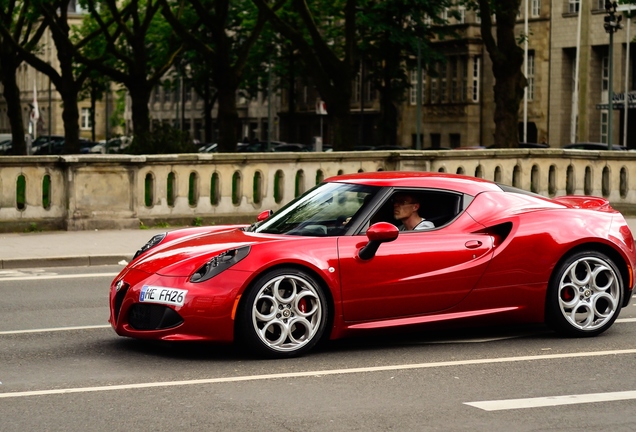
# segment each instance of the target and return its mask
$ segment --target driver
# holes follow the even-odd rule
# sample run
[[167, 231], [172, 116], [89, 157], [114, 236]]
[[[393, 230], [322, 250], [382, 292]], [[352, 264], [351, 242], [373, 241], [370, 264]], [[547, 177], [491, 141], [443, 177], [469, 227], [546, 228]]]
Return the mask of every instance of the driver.
[[420, 206], [419, 200], [414, 196], [407, 193], [397, 193], [392, 197], [394, 218], [402, 222], [402, 226], [399, 231], [425, 230], [435, 228], [433, 223], [422, 218], [418, 213]]

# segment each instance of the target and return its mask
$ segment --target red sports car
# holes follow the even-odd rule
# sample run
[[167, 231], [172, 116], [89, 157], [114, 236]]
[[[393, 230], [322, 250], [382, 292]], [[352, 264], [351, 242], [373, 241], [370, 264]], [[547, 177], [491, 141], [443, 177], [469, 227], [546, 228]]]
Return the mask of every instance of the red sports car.
[[[272, 214], [266, 210], [254, 225], [201, 227], [176, 230], [152, 238], [112, 283], [110, 294], [110, 323], [119, 335], [145, 339], [231, 342], [239, 340], [261, 356], [288, 357], [304, 354], [324, 338], [334, 339], [371, 330], [449, 322], [471, 325], [502, 323], [548, 323], [555, 331], [568, 336], [595, 336], [610, 328], [632, 295], [636, 257], [633, 236], [622, 215], [611, 208], [606, 199], [588, 196], [568, 196], [551, 199], [477, 178], [426, 172], [375, 172], [331, 177]], [[426, 219], [426, 229], [409, 230], [397, 220], [401, 206], [417, 203], [417, 220]]]

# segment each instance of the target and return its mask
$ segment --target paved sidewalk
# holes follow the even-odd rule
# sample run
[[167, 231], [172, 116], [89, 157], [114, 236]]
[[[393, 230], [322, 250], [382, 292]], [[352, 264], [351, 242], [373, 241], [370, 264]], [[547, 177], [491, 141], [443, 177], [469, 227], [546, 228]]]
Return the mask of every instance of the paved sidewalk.
[[62, 231], [0, 234], [0, 269], [12, 269], [32, 267], [75, 266], [104, 265], [116, 264], [123, 260], [130, 261], [137, 249], [144, 245], [153, 235], [176, 228], [172, 227], [167, 229], [129, 230]]
[[[137, 249], [144, 245], [155, 234], [175, 229], [175, 226], [166, 229], [126, 230], [64, 231], [21, 233], [0, 234], [0, 269], [14, 269], [34, 267], [76, 266], [86, 266], [118, 264], [121, 260], [130, 261]], [[627, 221], [632, 231], [636, 236], [636, 217], [628, 217]]]

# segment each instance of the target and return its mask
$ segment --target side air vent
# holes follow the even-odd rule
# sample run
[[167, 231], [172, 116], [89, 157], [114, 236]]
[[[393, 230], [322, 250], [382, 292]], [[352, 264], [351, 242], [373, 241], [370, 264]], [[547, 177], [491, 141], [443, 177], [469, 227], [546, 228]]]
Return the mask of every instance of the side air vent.
[[486, 234], [493, 236], [494, 240], [494, 247], [496, 247], [503, 243], [511, 232], [513, 226], [512, 222], [507, 222], [500, 224], [485, 228], [476, 232]]

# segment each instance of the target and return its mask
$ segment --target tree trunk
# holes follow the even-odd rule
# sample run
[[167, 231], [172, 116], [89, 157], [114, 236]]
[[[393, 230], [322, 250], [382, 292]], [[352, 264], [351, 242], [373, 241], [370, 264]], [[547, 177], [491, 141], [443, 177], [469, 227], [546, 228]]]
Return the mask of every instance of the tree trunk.
[[397, 65], [398, 69], [400, 64], [396, 65], [391, 61], [400, 62], [396, 55], [387, 55], [386, 63], [383, 68], [383, 84], [380, 93], [380, 120], [379, 124], [380, 134], [380, 144], [385, 145], [393, 146], [397, 145], [398, 117], [398, 111], [394, 101], [392, 84], [393, 78], [397, 75], [394, 69]]
[[3, 95], [7, 104], [7, 113], [12, 134], [12, 145], [11, 154], [18, 155], [26, 155], [25, 135], [20, 96], [20, 89], [18, 88], [16, 79], [17, 73], [18, 62], [13, 56], [2, 55], [0, 59], [1, 64], [0, 69], [0, 80], [3, 85]]
[[504, 66], [499, 69], [506, 69], [506, 74], [496, 78], [496, 82], [494, 87], [495, 105], [494, 121], [495, 123], [495, 147], [500, 148], [514, 148], [518, 147], [519, 140], [518, 131], [518, 111], [522, 99], [525, 80], [522, 73], [519, 68], [508, 68]]
[[[479, 0], [479, 4], [482, 20], [481, 24], [482, 38], [492, 61], [493, 74], [495, 78], [494, 95], [496, 105], [494, 118], [495, 126], [494, 146], [498, 148], [513, 148], [518, 147], [518, 114], [519, 108], [527, 81], [521, 70], [524, 59], [523, 49], [518, 45], [514, 30], [521, 0], [498, 0], [496, 11], [496, 40], [492, 34], [491, 8], [489, 0]], [[484, 143], [487, 147], [490, 143]]]
[[63, 106], [62, 117], [64, 126], [65, 134], [64, 153], [69, 154], [74, 154], [79, 153], [79, 118], [78, 97], [78, 93], [77, 89], [67, 89], [66, 91], [60, 92], [63, 102]]
[[327, 106], [327, 110], [332, 126], [332, 131], [334, 139], [333, 144], [333, 151], [348, 151], [353, 150], [355, 141], [349, 102], [350, 100], [350, 94], [349, 85], [347, 90], [343, 89], [341, 93], [335, 92], [325, 96], [325, 101]]
[[238, 123], [238, 114], [236, 106], [236, 89], [228, 86], [222, 86], [217, 90], [218, 98], [218, 110], [217, 123], [219, 130], [218, 151], [227, 153], [236, 151], [238, 141], [236, 128]]
[[127, 86], [131, 99], [131, 105], [133, 128], [133, 134], [136, 139], [145, 139], [150, 130], [150, 113], [148, 105], [150, 98], [150, 91], [145, 78], [133, 81], [133, 85]]

